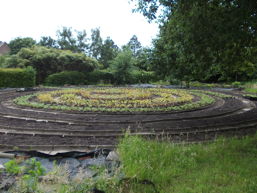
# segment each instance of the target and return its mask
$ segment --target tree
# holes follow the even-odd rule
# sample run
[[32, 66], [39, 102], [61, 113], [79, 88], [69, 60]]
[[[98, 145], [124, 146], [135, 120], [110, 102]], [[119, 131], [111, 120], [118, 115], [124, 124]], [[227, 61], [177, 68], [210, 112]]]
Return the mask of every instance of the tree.
[[[136, 8], [132, 10], [134, 11], [132, 12], [139, 12], [143, 14], [149, 21], [155, 20], [158, 18], [162, 19], [160, 20], [166, 19], [169, 14], [177, 7], [179, 3], [183, 3], [189, 1], [191, 2], [195, 0], [130, 0], [130, 2], [134, 2]], [[161, 9], [162, 13], [158, 14], [160, 9]]]
[[11, 50], [10, 54], [16, 54], [23, 48], [29, 48], [36, 44], [36, 41], [33, 39], [29, 37], [24, 37], [26, 38], [17, 37], [19, 38], [15, 38], [15, 39], [10, 41], [9, 44], [8, 44]]
[[116, 85], [117, 84], [122, 84], [131, 83], [132, 81], [132, 73], [134, 66], [134, 62], [132, 53], [129, 49], [125, 49], [119, 53], [118, 54], [113, 60], [111, 63], [110, 68], [113, 73]]
[[134, 57], [137, 57], [139, 54], [142, 48], [141, 44], [138, 39], [136, 35], [133, 35], [131, 39], [129, 40], [128, 44], [127, 44], [129, 48], [130, 48], [132, 52]]
[[108, 68], [110, 64], [111, 60], [112, 60], [117, 56], [119, 49], [117, 45], [116, 46], [114, 42], [110, 37], [106, 37], [108, 38], [106, 39], [101, 47], [101, 51], [99, 61], [101, 63], [104, 65], [104, 68]]
[[64, 27], [62, 29], [57, 31], [57, 35], [58, 39], [57, 40], [58, 48], [64, 50], [70, 50], [74, 52], [84, 52], [86, 51], [88, 47], [87, 40], [87, 35], [85, 30], [83, 31], [76, 31], [76, 37], [74, 34], [74, 30], [73, 32], [72, 28]]
[[38, 44], [40, 46], [44, 46], [50, 48], [58, 48], [58, 46], [57, 41], [50, 37], [51, 36], [46, 37], [48, 36], [45, 36], [41, 37], [41, 38]]
[[153, 50], [149, 48], [142, 48], [139, 53], [135, 59], [135, 66], [142, 70], [148, 71], [152, 70], [152, 63], [153, 59], [152, 56], [152, 52]]
[[257, 44], [256, 38], [257, 36], [257, 3], [253, 0], [233, 0], [229, 1], [223, 0], [204, 1], [200, 0], [176, 0], [172, 1], [164, 0], [137, 0], [137, 11], [141, 12], [150, 19], [157, 18], [157, 9], [163, 6], [164, 10], [162, 20], [160, 20], [160, 34], [157, 40], [155, 40], [155, 46], [154, 57], [156, 62], [155, 68], [161, 73], [167, 76], [174, 76], [182, 80], [220, 81], [221, 80], [230, 81], [252, 79], [256, 73], [256, 67], [257, 63], [255, 55]]
[[91, 43], [89, 47], [90, 51], [90, 56], [98, 60], [100, 58], [102, 45], [102, 39], [100, 33], [100, 29], [98, 28], [94, 29], [92, 29], [91, 32]]

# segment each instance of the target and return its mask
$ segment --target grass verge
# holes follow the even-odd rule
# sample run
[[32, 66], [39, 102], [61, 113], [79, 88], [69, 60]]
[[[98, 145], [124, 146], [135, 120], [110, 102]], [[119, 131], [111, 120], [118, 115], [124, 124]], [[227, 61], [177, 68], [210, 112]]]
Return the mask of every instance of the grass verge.
[[[121, 156], [124, 171], [126, 176], [132, 178], [140, 180], [147, 180], [153, 182], [156, 186], [159, 193], [194, 193], [198, 192], [209, 193], [215, 193], [219, 192], [226, 193], [257, 193], [257, 134], [253, 137], [246, 137], [242, 139], [220, 139], [215, 142], [210, 144], [180, 145], [176, 145], [169, 143], [152, 141], [148, 141], [138, 137], [127, 137], [120, 142], [118, 149]], [[132, 182], [126, 189], [130, 192], [150, 193], [155, 191], [153, 189], [149, 190], [150, 186], [144, 185], [137, 186]]]

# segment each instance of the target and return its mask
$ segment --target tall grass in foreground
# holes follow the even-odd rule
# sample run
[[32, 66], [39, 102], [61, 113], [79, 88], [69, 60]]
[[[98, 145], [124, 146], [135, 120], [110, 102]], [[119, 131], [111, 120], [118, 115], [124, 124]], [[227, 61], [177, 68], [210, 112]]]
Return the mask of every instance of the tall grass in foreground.
[[[252, 137], [247, 137], [240, 139], [220, 139], [213, 143], [209, 144], [181, 145], [175, 145], [170, 143], [145, 140], [139, 137], [125, 137], [120, 143], [118, 148], [121, 158], [124, 172], [126, 176], [132, 178], [139, 180], [147, 180], [151, 181], [156, 185], [159, 192], [164, 193], [252, 193], [257, 193], [257, 134]], [[127, 183], [126, 192], [150, 193], [155, 191], [150, 185], [136, 185], [136, 182], [129, 185]]]
[[[238, 139], [220, 139], [214, 143], [206, 144], [184, 145], [177, 145], [166, 142], [149, 141], [136, 136], [125, 136], [118, 145], [118, 151], [121, 157], [121, 167], [110, 173], [108, 169], [104, 167], [90, 168], [98, 174], [92, 178], [84, 178], [82, 173], [78, 173], [73, 180], [68, 177], [69, 171], [62, 167], [57, 166], [49, 173], [39, 180], [38, 176], [34, 177], [27, 174], [19, 177], [17, 184], [8, 191], [10, 193], [92, 193], [95, 188], [106, 193], [209, 193], [257, 193], [257, 133], [255, 136]], [[13, 169], [12, 165], [9, 164], [9, 169]], [[35, 169], [30, 171], [38, 171]]]

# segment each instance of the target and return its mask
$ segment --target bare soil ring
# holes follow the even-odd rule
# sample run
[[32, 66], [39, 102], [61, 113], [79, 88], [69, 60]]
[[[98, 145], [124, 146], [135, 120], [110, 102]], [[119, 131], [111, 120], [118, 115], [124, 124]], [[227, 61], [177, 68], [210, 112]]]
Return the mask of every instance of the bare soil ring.
[[[152, 90], [141, 90], [140, 92], [130, 89], [114, 89], [112, 94], [105, 90], [98, 88], [95, 90], [91, 89], [81, 92], [76, 90], [75, 94], [65, 90], [55, 91], [59, 89], [37, 89], [37, 91], [27, 92], [17, 92], [14, 90], [4, 91], [0, 91], [0, 150], [7, 150], [17, 149], [28, 150], [91, 150], [97, 148], [113, 148], [128, 129], [131, 135], [140, 135], [149, 138], [155, 138], [168, 140], [176, 142], [199, 142], [212, 140], [220, 136], [230, 136], [251, 134], [257, 132], [257, 110], [255, 102], [242, 98], [240, 93], [232, 91], [227, 92], [226, 95], [219, 92], [202, 91], [170, 90], [166, 89]], [[18, 96], [20, 100], [17, 101]]]

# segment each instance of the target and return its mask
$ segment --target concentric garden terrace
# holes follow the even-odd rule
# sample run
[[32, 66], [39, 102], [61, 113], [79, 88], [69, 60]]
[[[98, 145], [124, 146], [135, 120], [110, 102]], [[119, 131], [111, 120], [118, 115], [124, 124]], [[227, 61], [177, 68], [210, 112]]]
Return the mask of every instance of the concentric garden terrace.
[[31, 92], [0, 91], [0, 137], [2, 144], [0, 144], [0, 149], [8, 149], [12, 148], [44, 150], [88, 150], [97, 148], [113, 148], [128, 129], [131, 135], [141, 135], [150, 138], [155, 138], [169, 140], [176, 142], [189, 142], [208, 141], [216, 138], [221, 135], [242, 135], [256, 132], [257, 120], [257, 111], [255, 102], [242, 98], [240, 93], [232, 92], [223, 93], [219, 92], [200, 90], [194, 90], [155, 88], [77, 88], [41, 89]]

